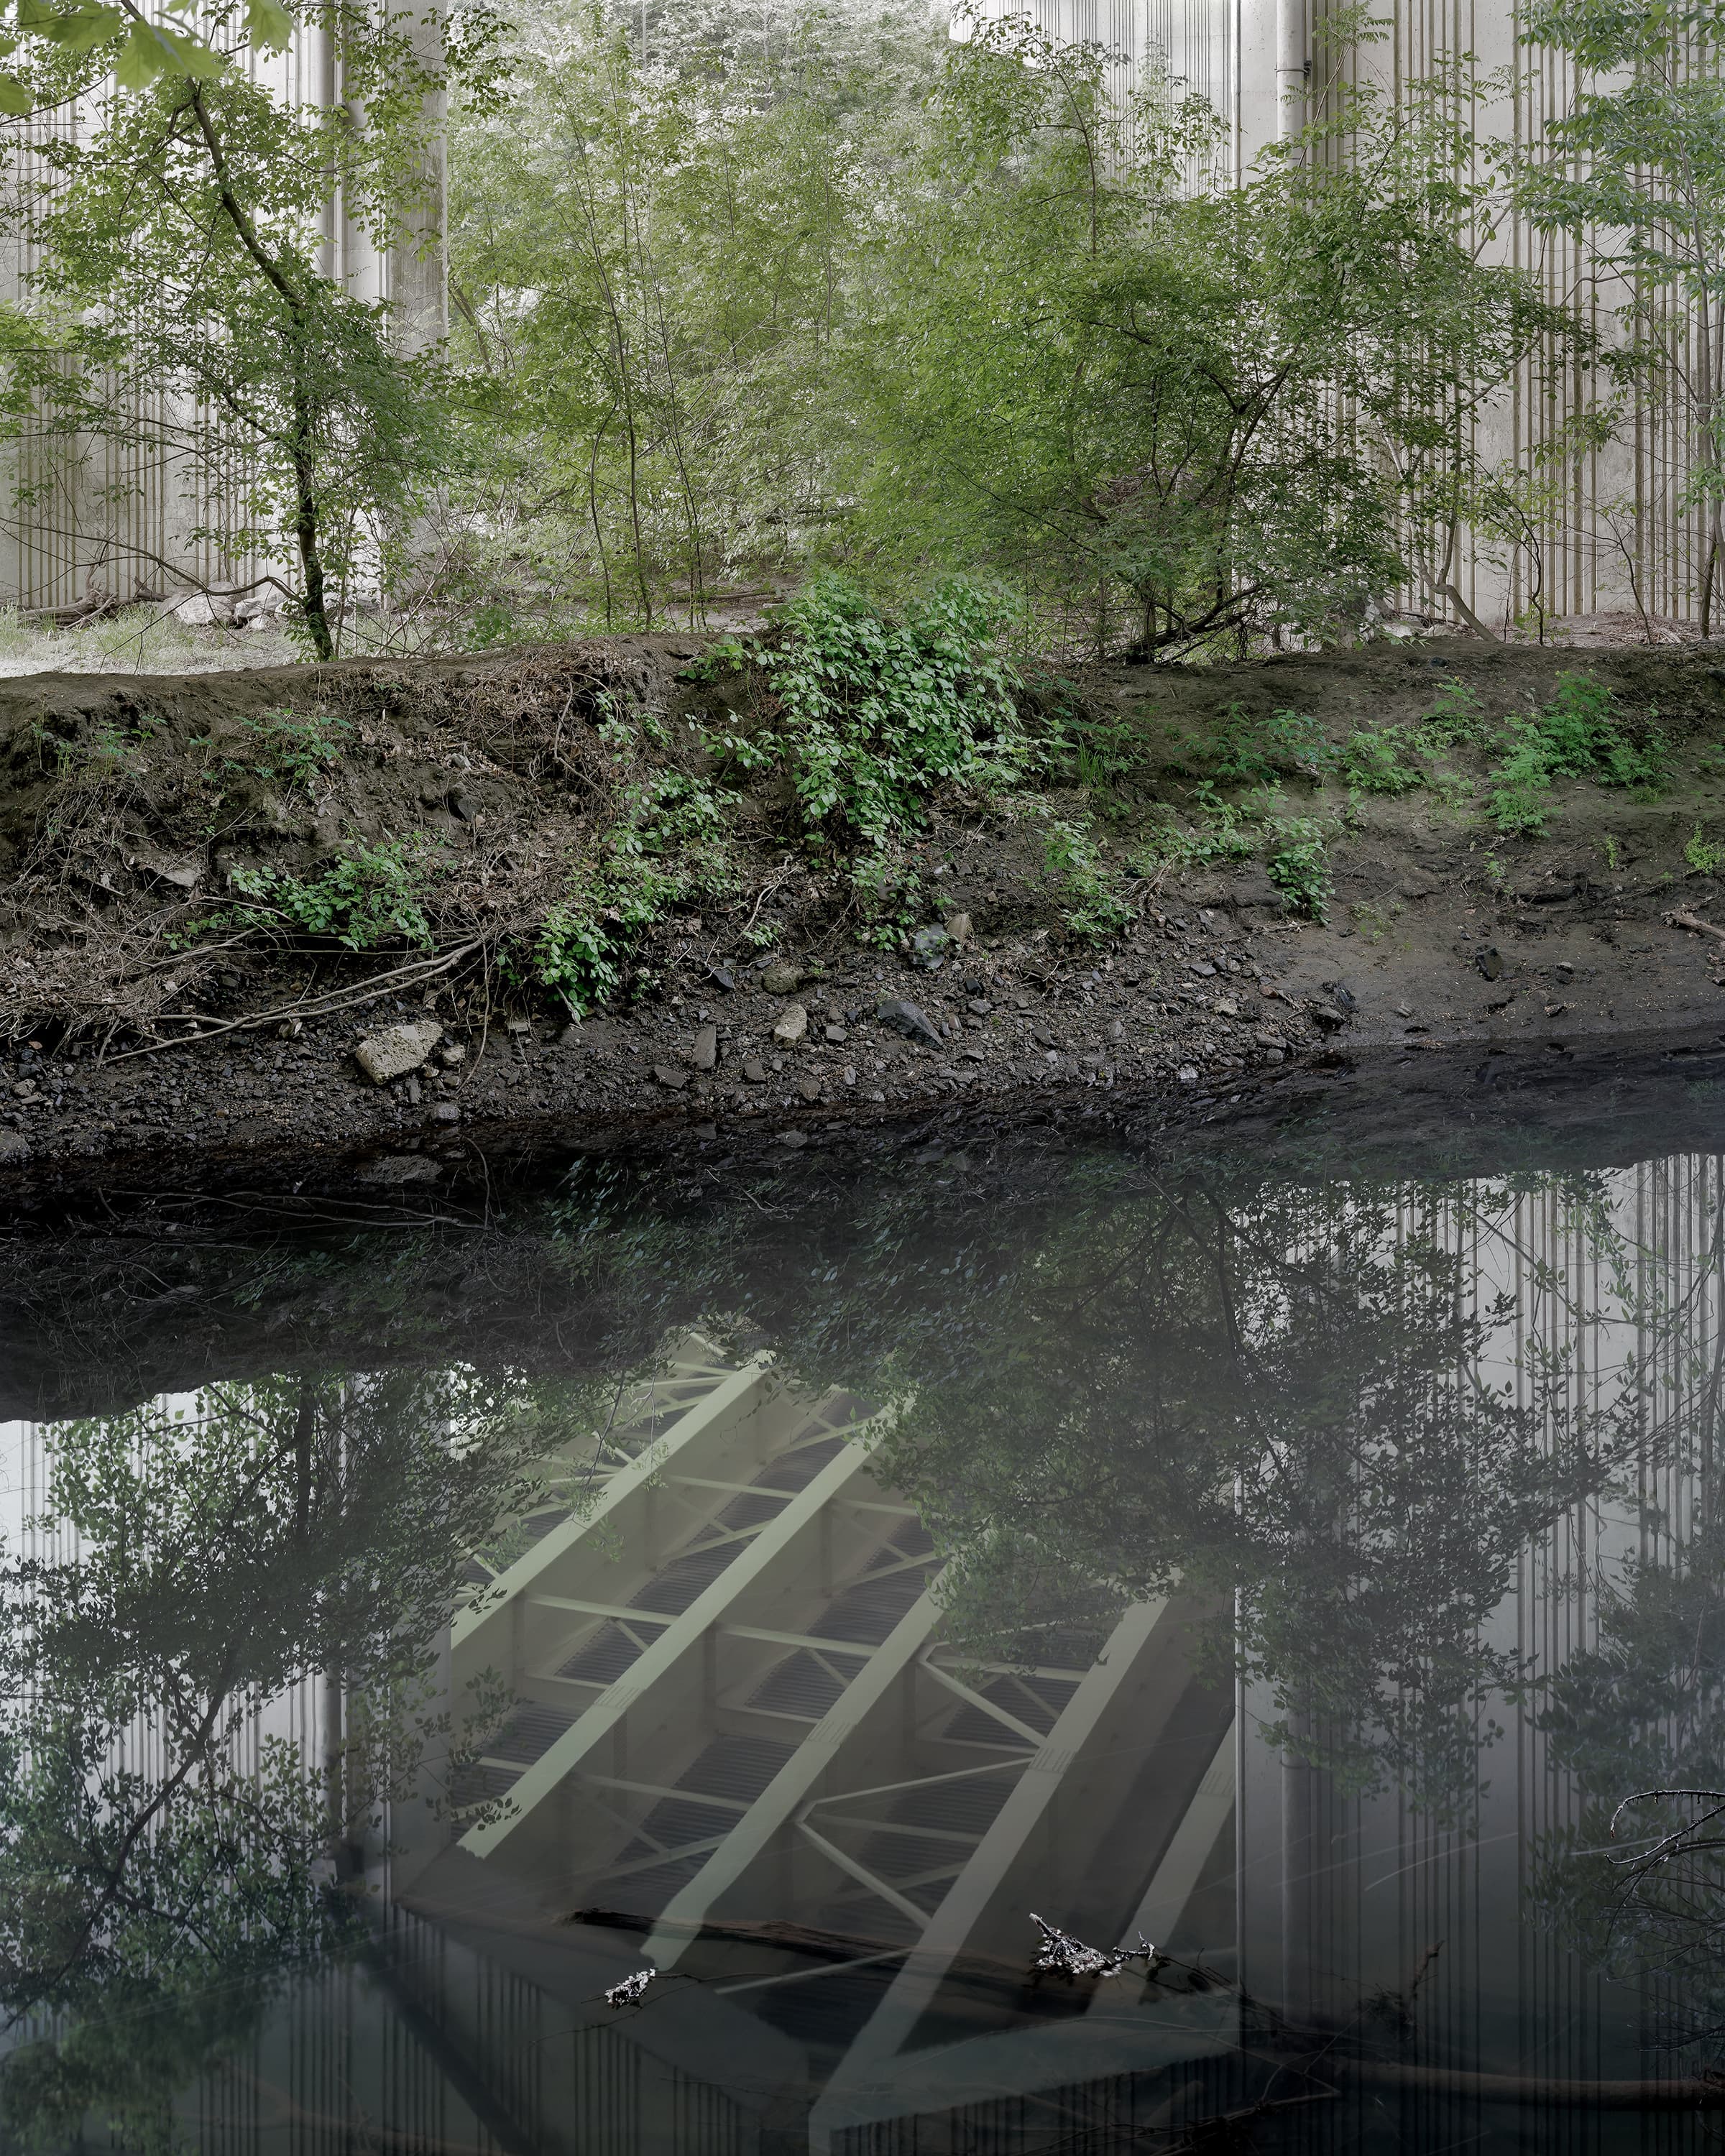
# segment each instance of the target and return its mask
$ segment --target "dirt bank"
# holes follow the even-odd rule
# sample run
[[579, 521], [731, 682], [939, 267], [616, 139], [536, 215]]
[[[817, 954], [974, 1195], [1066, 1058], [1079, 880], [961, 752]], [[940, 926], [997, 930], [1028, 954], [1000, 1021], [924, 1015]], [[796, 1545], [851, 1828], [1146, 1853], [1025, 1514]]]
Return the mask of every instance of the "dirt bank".
[[[1666, 1035], [1703, 1045], [1725, 1026], [1725, 942], [1670, 921], [1719, 912], [1725, 821], [1725, 648], [1548, 653], [1461, 641], [1205, 671], [1130, 669], [1082, 685], [1091, 721], [1113, 745], [1048, 811], [1088, 819], [1134, 916], [1117, 935], [1077, 937], [1033, 819], [983, 803], [941, 807], [918, 852], [938, 965], [860, 946], [840, 877], [778, 841], [767, 798], [745, 817], [737, 889], [715, 906], [674, 912], [644, 932], [623, 1001], [577, 1024], [508, 968], [509, 940], [536, 916], [589, 810], [592, 738], [625, 691], [679, 725], [734, 692], [687, 676], [699, 640], [661, 636], [515, 657], [153, 679], [44, 676], [0, 685], [0, 1188], [157, 1187], [253, 1167], [326, 1182], [345, 1160], [372, 1187], [436, 1178], [439, 1156], [538, 1132], [569, 1142], [660, 1130], [713, 1143], [742, 1132], [795, 1147], [837, 1124], [912, 1117], [958, 1103], [995, 1116], [1027, 1105], [1076, 1115], [1105, 1096], [1219, 1101], [1340, 1060], [1400, 1068], [1445, 1049], [1552, 1057]], [[1374, 793], [1309, 749], [1419, 721], [1441, 690], [1493, 719], [1534, 707], [1579, 664], [1663, 744], [1660, 784], [1635, 790], [1558, 778], [1538, 834], [1506, 836], [1481, 811], [1488, 751], [1461, 749], [1448, 780]], [[1292, 711], [1312, 723], [1273, 783], [1327, 830], [1327, 919], [1301, 917], [1260, 859], [1145, 861], [1144, 834], [1218, 796], [1204, 744]], [[312, 937], [292, 946], [218, 920], [238, 869], [296, 870], [415, 831], [440, 864], [420, 941], [355, 953]], [[379, 1082], [354, 1051], [387, 1027], [411, 1025], [410, 1068]]]

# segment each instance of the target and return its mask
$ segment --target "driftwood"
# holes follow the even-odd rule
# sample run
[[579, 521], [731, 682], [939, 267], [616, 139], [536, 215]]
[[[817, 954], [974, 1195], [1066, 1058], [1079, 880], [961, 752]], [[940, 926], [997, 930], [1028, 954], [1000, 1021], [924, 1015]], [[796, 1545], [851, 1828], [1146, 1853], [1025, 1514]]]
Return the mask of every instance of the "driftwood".
[[1707, 935], [1725, 942], [1725, 929], [1702, 919], [1688, 909], [1678, 908], [1667, 912], [1663, 917], [1666, 925]]

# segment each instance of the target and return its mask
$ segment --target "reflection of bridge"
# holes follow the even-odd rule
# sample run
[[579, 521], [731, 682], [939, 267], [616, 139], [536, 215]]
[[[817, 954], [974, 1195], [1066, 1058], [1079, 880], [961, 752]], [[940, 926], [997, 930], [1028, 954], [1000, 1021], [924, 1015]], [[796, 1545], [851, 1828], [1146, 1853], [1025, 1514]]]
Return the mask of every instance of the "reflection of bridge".
[[[728, 2087], [799, 2088], [800, 2145], [848, 2147], [865, 2124], [1092, 2082], [1226, 2046], [1234, 2015], [1229, 1994], [1174, 1999], [1122, 1979], [1069, 1998], [1057, 2019], [1027, 1992], [1033, 1907], [1109, 1943], [1141, 1927], [1166, 1942], [1217, 1871], [1232, 1879], [1232, 1702], [1194, 1679], [1178, 1601], [1133, 1606], [1106, 1635], [1051, 1637], [1041, 1667], [977, 1665], [942, 1640], [937, 1559], [920, 1522], [870, 1471], [871, 1418], [847, 1395], [811, 1399], [783, 1383], [763, 1358], [727, 1370], [691, 1342], [670, 1380], [680, 1413], [666, 1421], [662, 1384], [647, 1417], [607, 1438], [601, 1486], [532, 1540], [453, 1633], [452, 1680], [501, 1672], [520, 1703], [458, 1794], [501, 1799], [445, 1854], [422, 1853], [393, 1882], [406, 1904], [478, 1944], [484, 1909], [560, 1918], [578, 1906], [634, 1920], [641, 1950], [663, 1971], [702, 1977], [701, 2010], [727, 2029]], [[1228, 1953], [1232, 1913], [1212, 1894], [1213, 1929], [1192, 1943]], [[673, 1994], [628, 2033], [684, 2018]], [[572, 2147], [609, 2147], [590, 2116]], [[536, 1923], [527, 1960], [542, 1967], [544, 1936]], [[628, 1946], [610, 1927], [572, 1936]], [[517, 1958], [495, 1934], [487, 1955]]]

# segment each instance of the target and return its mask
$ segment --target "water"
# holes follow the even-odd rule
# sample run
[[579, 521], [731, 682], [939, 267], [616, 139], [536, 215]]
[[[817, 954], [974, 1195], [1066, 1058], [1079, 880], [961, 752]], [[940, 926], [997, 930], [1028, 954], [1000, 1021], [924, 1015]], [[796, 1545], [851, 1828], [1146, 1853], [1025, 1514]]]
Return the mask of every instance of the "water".
[[[1209, 1131], [1185, 1142], [937, 1142], [765, 1171], [699, 1162], [670, 1179], [582, 1163], [389, 1215], [321, 1204], [264, 1219], [195, 1209], [10, 1245], [3, 1283], [8, 1625], [0, 1743], [0, 2148], [21, 2149], [933, 2156], [1097, 2151], [1701, 2148], [1725, 2122], [1712, 2083], [1725, 2014], [1725, 1877], [1685, 1800], [1613, 1810], [1640, 1790], [1725, 1787], [1725, 1594], [1712, 1493], [1724, 1340], [1725, 1171], [1710, 1091], [1691, 1084], [1653, 1102], [1685, 1150], [1639, 1158], [1623, 1114], [1394, 1132]], [[1663, 1830], [1681, 1835], [1665, 1864], [1635, 1865]]]

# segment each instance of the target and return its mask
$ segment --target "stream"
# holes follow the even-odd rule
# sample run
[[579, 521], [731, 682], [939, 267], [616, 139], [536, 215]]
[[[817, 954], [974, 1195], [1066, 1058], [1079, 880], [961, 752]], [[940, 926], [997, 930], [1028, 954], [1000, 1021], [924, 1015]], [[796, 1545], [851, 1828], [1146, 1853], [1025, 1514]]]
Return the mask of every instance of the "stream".
[[422, 2156], [1071, 2156], [1117, 2151], [1701, 2150], [1725, 2123], [1725, 1530], [1715, 1498], [1725, 1357], [1725, 1111], [1692, 1073], [1629, 1111], [1360, 1133], [1317, 1118], [1285, 1132], [926, 1136], [911, 1147], [655, 1173], [617, 1158], [515, 1162], [478, 1194], [173, 1207], [8, 1243], [0, 1455], [0, 2150]]

